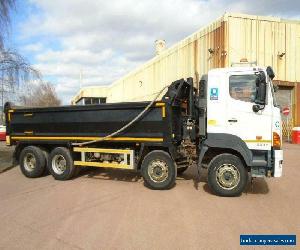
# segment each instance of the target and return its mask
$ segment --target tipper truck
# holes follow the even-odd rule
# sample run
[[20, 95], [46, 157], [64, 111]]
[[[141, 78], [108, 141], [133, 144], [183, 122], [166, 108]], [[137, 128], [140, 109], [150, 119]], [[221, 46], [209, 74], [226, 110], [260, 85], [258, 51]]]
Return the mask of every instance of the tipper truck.
[[152, 189], [168, 189], [174, 186], [177, 175], [181, 174], [190, 166], [197, 166], [199, 172], [204, 166], [208, 172], [208, 185], [215, 194], [222, 196], [239, 196], [245, 188], [249, 178], [260, 177], [278, 177], [282, 175], [283, 154], [280, 110], [276, 103], [272, 81], [275, 75], [271, 67], [235, 67], [210, 70], [207, 75], [203, 75], [198, 83], [194, 84], [193, 78], [181, 79], [174, 82], [160, 91], [152, 101], [142, 102], [110, 103], [96, 105], [49, 107], [18, 107], [6, 102], [5, 111], [7, 131], [6, 142], [8, 146], [15, 145], [14, 162], [19, 164], [23, 175], [33, 178], [41, 176], [45, 171], [49, 171], [56, 180], [67, 180], [74, 177], [80, 168], [86, 166], [122, 169], [140, 171], [146, 186]]

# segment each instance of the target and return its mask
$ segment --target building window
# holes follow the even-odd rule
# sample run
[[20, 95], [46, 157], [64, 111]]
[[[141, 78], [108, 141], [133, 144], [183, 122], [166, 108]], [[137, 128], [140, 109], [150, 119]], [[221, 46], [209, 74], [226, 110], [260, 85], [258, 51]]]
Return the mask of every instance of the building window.
[[234, 75], [229, 77], [229, 86], [230, 96], [234, 99], [246, 102], [253, 102], [255, 101], [256, 91], [256, 82], [257, 76], [255, 75]]
[[90, 98], [84, 98], [84, 104], [86, 105], [88, 105], [92, 104], [92, 99]]
[[100, 98], [99, 99], [99, 103], [106, 103], [106, 97], [102, 97]]
[[102, 97], [85, 97], [81, 99], [75, 104], [78, 105], [93, 105], [97, 104], [106, 103], [106, 98]]

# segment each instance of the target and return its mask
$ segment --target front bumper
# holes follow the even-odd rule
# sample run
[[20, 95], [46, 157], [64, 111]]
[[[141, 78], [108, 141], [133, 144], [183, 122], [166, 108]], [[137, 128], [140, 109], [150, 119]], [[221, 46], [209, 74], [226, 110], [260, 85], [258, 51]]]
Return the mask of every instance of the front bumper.
[[282, 176], [283, 162], [283, 150], [274, 150], [274, 171], [273, 176], [276, 177], [280, 177]]

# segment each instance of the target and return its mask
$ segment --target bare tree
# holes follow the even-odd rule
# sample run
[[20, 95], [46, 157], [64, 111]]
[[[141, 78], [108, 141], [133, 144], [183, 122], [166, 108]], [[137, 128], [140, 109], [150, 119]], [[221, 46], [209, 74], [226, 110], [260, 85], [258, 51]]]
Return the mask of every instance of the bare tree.
[[4, 46], [4, 38], [6, 34], [8, 25], [10, 22], [10, 12], [15, 6], [15, 0], [0, 0], [0, 48], [3, 48]]
[[41, 77], [40, 73], [36, 70], [27, 62], [25, 58], [20, 55], [16, 52], [10, 50], [6, 51], [0, 48], [0, 96], [1, 100], [0, 105], [1, 105], [0, 112], [0, 123], [3, 123], [3, 117], [2, 112], [5, 101], [12, 101], [16, 102], [18, 99], [18, 94], [29, 82], [34, 81], [41, 81]]
[[0, 106], [0, 124], [4, 122], [3, 109], [3, 105], [5, 101], [18, 101], [20, 93], [22, 93], [22, 89], [31, 81], [41, 81], [41, 77], [38, 71], [33, 68], [27, 61], [27, 60], [15, 51], [5, 49], [4, 42], [6, 36], [8, 32], [8, 26], [10, 22], [10, 13], [15, 7], [16, 0], [0, 0], [0, 99], [1, 97]]
[[47, 82], [40, 82], [40, 83], [36, 85], [32, 84], [31, 91], [28, 91], [24, 94], [20, 96], [20, 101], [21, 105], [26, 106], [42, 107], [57, 106], [61, 105], [61, 100], [58, 98], [54, 87], [51, 83]]

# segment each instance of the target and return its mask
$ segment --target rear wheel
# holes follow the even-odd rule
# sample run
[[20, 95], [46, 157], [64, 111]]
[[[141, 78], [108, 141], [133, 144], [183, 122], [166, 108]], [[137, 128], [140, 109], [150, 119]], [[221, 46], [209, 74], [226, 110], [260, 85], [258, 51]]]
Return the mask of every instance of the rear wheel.
[[74, 175], [76, 171], [76, 167], [74, 166], [74, 162], [71, 153], [67, 148], [62, 147], [58, 147], [54, 149], [53, 149], [50, 155], [48, 163], [48, 168], [53, 177], [57, 180], [66, 180], [71, 179]]
[[141, 167], [142, 173], [145, 183], [149, 188], [154, 189], [168, 189], [173, 187], [176, 179], [176, 168], [174, 162], [168, 153], [164, 151], [159, 150], [155, 150], [147, 154], [144, 159]]
[[20, 158], [20, 168], [22, 172], [25, 176], [30, 178], [34, 178], [42, 176], [45, 170], [46, 166], [46, 158], [43, 152], [39, 147], [33, 146], [27, 146], [21, 151]]
[[220, 154], [212, 159], [209, 166], [208, 173], [208, 184], [211, 189], [218, 195], [223, 196], [237, 196], [241, 194], [245, 188], [248, 180], [248, 173], [243, 163], [240, 158], [234, 155], [230, 154]]
[[41, 149], [43, 152], [45, 159], [46, 163], [45, 161], [45, 166], [44, 171], [42, 175], [43, 175], [45, 176], [50, 174], [48, 168], [49, 153], [48, 150], [44, 149], [46, 148], [41, 148]]

